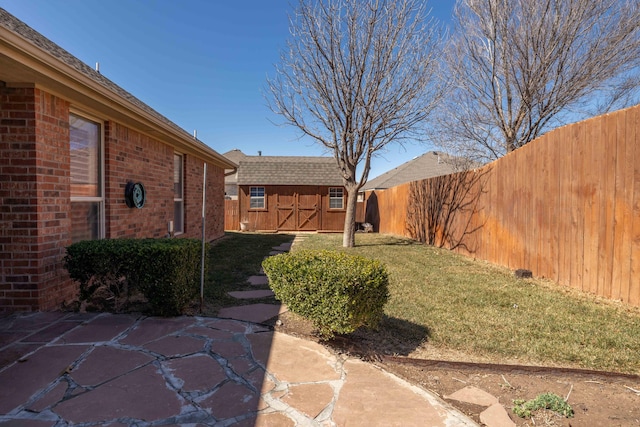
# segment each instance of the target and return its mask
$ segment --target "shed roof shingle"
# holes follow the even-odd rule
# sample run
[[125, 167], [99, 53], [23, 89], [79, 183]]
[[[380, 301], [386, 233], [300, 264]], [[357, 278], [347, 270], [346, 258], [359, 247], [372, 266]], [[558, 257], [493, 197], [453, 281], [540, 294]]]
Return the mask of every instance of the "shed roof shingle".
[[237, 185], [309, 185], [342, 186], [343, 182], [341, 175], [334, 159], [330, 157], [288, 156], [246, 156], [238, 161], [239, 166], [237, 180]]

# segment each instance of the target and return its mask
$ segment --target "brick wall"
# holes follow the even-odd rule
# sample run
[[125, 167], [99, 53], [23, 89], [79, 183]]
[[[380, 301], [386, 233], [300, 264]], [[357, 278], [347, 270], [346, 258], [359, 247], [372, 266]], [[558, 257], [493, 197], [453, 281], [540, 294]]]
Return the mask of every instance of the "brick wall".
[[[187, 155], [185, 159], [184, 187], [185, 207], [185, 236], [195, 238], [201, 238], [202, 220], [202, 185], [204, 164], [203, 160]], [[207, 207], [205, 212], [206, 216], [206, 240], [212, 240], [221, 237], [224, 232], [224, 170], [213, 165], [207, 164], [207, 186], [206, 191]]]
[[[167, 233], [167, 222], [173, 219], [173, 148], [115, 122], [105, 122], [105, 172], [106, 238], [137, 237], [164, 237]], [[144, 185], [146, 193], [146, 202], [142, 209], [126, 207], [124, 194], [127, 181], [140, 182]]]
[[35, 102], [33, 89], [24, 88], [7, 88], [0, 82], [0, 306], [14, 306], [20, 309], [30, 309], [37, 306], [37, 285], [30, 277], [38, 273], [38, 262], [35, 256], [37, 248], [37, 216], [35, 170], [36, 166], [35, 135]]
[[[174, 148], [113, 122], [107, 122], [105, 126], [105, 161], [106, 183], [105, 181], [107, 238], [130, 237], [164, 237], [167, 233], [168, 222], [174, 219], [173, 188]], [[201, 238], [203, 160], [191, 155], [184, 155], [184, 233], [180, 237]], [[224, 220], [224, 170], [208, 164], [207, 179], [207, 241], [223, 236]], [[146, 193], [146, 201], [143, 209], [129, 208], [125, 204], [124, 191], [128, 180], [143, 183]]]
[[[64, 250], [71, 242], [69, 102], [34, 87], [8, 87], [0, 81], [0, 311], [26, 311], [55, 309], [77, 296], [77, 285], [70, 280], [63, 265]], [[162, 237], [167, 234], [167, 222], [173, 219], [173, 147], [112, 121], [104, 123], [105, 183], [105, 233], [107, 238], [132, 237]], [[202, 173], [203, 160], [185, 154], [185, 237], [201, 238]], [[207, 241], [223, 236], [224, 220], [224, 171], [209, 164], [207, 175]], [[124, 197], [124, 190], [128, 180], [144, 183], [147, 195], [143, 209], [127, 208]]]
[[0, 178], [0, 260], [2, 272], [0, 276], [0, 309], [29, 310], [54, 308], [75, 294], [75, 289], [63, 268], [61, 260], [66, 246], [70, 243], [69, 232], [69, 168], [68, 103], [50, 94], [32, 87], [10, 88], [0, 84]]
[[36, 280], [39, 289], [38, 300], [39, 308], [45, 310], [59, 307], [62, 302], [71, 300], [77, 292], [77, 285], [71, 281], [63, 265], [62, 259], [66, 252], [66, 247], [71, 243], [70, 168], [69, 115], [69, 103], [41, 90], [36, 89], [35, 107], [36, 111], [36, 141], [37, 155], [36, 162], [38, 229], [38, 257], [40, 270]]

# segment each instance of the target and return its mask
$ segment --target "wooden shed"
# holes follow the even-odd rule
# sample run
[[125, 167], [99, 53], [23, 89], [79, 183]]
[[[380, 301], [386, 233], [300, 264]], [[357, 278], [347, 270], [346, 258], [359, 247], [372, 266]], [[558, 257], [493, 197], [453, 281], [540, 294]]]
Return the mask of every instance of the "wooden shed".
[[[234, 178], [237, 184], [237, 203], [238, 227], [247, 229], [265, 231], [343, 231], [346, 211], [347, 193], [342, 183], [342, 179], [334, 159], [330, 157], [278, 156], [245, 156], [239, 156], [237, 174]], [[226, 224], [234, 224], [228, 218]]]

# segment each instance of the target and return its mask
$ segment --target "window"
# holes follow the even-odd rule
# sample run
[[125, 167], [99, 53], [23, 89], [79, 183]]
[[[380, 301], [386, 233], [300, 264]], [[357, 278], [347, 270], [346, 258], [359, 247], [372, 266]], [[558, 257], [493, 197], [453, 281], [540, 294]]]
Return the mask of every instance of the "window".
[[183, 155], [174, 152], [174, 174], [173, 178], [174, 186], [174, 234], [180, 234], [184, 232], [184, 200], [183, 195], [184, 191], [183, 162]]
[[265, 209], [266, 204], [265, 203], [265, 187], [250, 187], [250, 209]]
[[329, 209], [344, 209], [344, 203], [343, 205], [344, 199], [343, 188], [335, 187], [337, 188], [329, 188]]
[[71, 210], [71, 239], [73, 243], [83, 240], [99, 239], [104, 237], [104, 229], [102, 147], [102, 139], [101, 124], [83, 117], [71, 113], [69, 118], [70, 134], [70, 188]]

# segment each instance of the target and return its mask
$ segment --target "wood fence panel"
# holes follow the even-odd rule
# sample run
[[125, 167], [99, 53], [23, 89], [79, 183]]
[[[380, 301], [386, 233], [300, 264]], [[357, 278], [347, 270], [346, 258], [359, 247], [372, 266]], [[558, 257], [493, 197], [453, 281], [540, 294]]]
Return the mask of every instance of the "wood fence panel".
[[585, 176], [585, 171], [583, 167], [583, 160], [585, 155], [584, 132], [584, 126], [570, 126], [570, 133], [572, 149], [571, 156], [572, 173], [569, 178], [571, 181], [571, 221], [572, 225], [571, 234], [571, 263], [570, 286], [574, 288], [582, 289], [584, 262], [584, 239], [585, 229], [583, 195], [581, 191]]
[[[403, 184], [391, 189], [390, 200], [388, 200], [388, 208], [385, 212], [385, 215], [390, 215], [390, 218], [396, 226], [396, 234], [404, 235], [407, 229], [406, 218], [406, 213], [408, 210], [409, 184]], [[395, 201], [400, 201], [399, 205], [395, 206]]]
[[631, 270], [629, 280], [629, 286], [628, 299], [631, 304], [636, 306], [640, 306], [640, 129], [640, 108], [634, 108], [632, 116], [631, 125], [626, 127], [630, 132], [628, 142], [634, 142], [633, 159], [634, 168], [633, 177], [632, 203], [633, 209], [632, 221], [631, 254]]
[[[633, 264], [634, 260], [640, 264], [640, 252], [633, 254], [634, 236], [634, 219], [640, 221], [640, 205], [637, 212], [634, 208], [635, 192], [640, 192], [640, 155], [640, 116], [640, 108], [627, 112], [625, 123], [626, 129], [626, 174], [627, 178], [626, 193], [627, 204], [626, 205], [629, 215], [625, 217], [625, 230], [628, 230], [628, 247], [629, 253], [628, 270], [623, 270], [621, 281], [625, 286], [621, 286], [621, 298], [624, 300], [635, 301], [635, 305], [640, 306], [640, 282], [639, 275], [633, 273], [634, 268]], [[625, 283], [624, 278], [627, 274], [629, 272], [629, 277]], [[640, 246], [640, 235], [637, 242]], [[636, 273], [640, 273], [640, 268], [638, 268]]]
[[[564, 282], [559, 282], [566, 286], [573, 286], [574, 264], [577, 260], [576, 253], [577, 240], [578, 235], [577, 230], [577, 220], [581, 213], [576, 211], [576, 207], [578, 199], [575, 190], [575, 184], [579, 170], [574, 158], [578, 156], [577, 152], [579, 144], [572, 127], [565, 127], [564, 138], [563, 143], [567, 144], [568, 158], [562, 157], [562, 150], [558, 149], [558, 168], [566, 170], [559, 179], [563, 184], [565, 205], [565, 225], [566, 229], [564, 230], [565, 260], [563, 265], [564, 275]], [[579, 257], [581, 264], [582, 253]]]
[[495, 239], [496, 243], [495, 247], [491, 248], [491, 262], [500, 263], [501, 252], [504, 248], [503, 235], [504, 235], [503, 226], [503, 212], [502, 199], [500, 194], [503, 166], [495, 169], [492, 175], [493, 180], [491, 189], [492, 193], [492, 206], [494, 207], [491, 211], [493, 223], [493, 239]]
[[[617, 299], [640, 307], [640, 105], [628, 109], [584, 121], [549, 132], [526, 146], [478, 170], [482, 178], [469, 193], [479, 192], [476, 209], [458, 213], [451, 228], [454, 235], [460, 236], [467, 230], [478, 230], [464, 235], [464, 243], [455, 249], [459, 252], [512, 268], [528, 268], [537, 276], [547, 277], [559, 283], [609, 298]], [[408, 208], [409, 183], [401, 186], [376, 193], [380, 212], [380, 232], [407, 236], [406, 219]]]
[[522, 267], [522, 255], [524, 250], [520, 226], [523, 222], [521, 207], [524, 197], [526, 183], [522, 179], [523, 171], [520, 166], [520, 156], [515, 156], [508, 162], [509, 168], [503, 177], [503, 190], [507, 192], [511, 191], [512, 195], [506, 194], [503, 195], [503, 202], [508, 208], [507, 212], [506, 229], [508, 238], [505, 248], [513, 248], [513, 250], [504, 250], [508, 257], [508, 267], [515, 269]]
[[534, 274], [540, 277], [547, 277], [546, 247], [548, 243], [548, 228], [546, 210], [547, 206], [543, 197], [548, 190], [548, 169], [546, 147], [546, 139], [544, 136], [540, 139], [540, 143], [536, 153], [534, 165], [536, 171], [539, 171], [537, 182], [540, 190], [534, 197], [534, 204], [533, 208], [536, 213], [535, 225], [539, 230], [538, 234], [537, 263], [537, 270]]
[[509, 184], [519, 172], [515, 168], [516, 164], [512, 161], [505, 161], [503, 167], [500, 171], [500, 176], [498, 192], [499, 204], [502, 207], [499, 212], [501, 214], [499, 222], [502, 230], [502, 243], [500, 252], [499, 263], [512, 268], [516, 264], [516, 255], [519, 251], [519, 242], [516, 242], [514, 226], [517, 221], [514, 221], [516, 215], [514, 199], [518, 199], [522, 196], [518, 188], [513, 189], [512, 184]]
[[548, 191], [546, 192], [548, 199], [547, 210], [546, 208], [549, 234], [549, 241], [546, 259], [548, 263], [548, 272], [546, 277], [554, 277], [557, 281], [558, 274], [559, 260], [562, 256], [559, 252], [559, 227], [562, 216], [567, 214], [559, 210], [559, 199], [560, 195], [559, 190], [557, 160], [556, 146], [558, 134], [551, 131], [547, 136], [547, 151], [548, 173]]
[[[496, 252], [499, 246], [499, 236], [497, 232], [499, 224], [495, 209], [487, 209], [487, 236], [490, 241], [497, 242], [492, 245], [482, 245], [480, 251], [479, 256], [492, 262], [496, 262]], [[499, 168], [494, 168], [490, 174], [488, 191], [489, 197], [489, 206], [493, 207], [497, 205], [497, 179], [498, 173], [496, 172]], [[500, 162], [498, 159], [496, 166]]]
[[555, 134], [555, 138], [553, 149], [553, 159], [554, 163], [553, 167], [557, 172], [556, 186], [558, 204], [557, 208], [561, 215], [554, 215], [554, 222], [558, 241], [557, 254], [557, 270], [558, 283], [568, 286], [570, 279], [570, 250], [571, 210], [570, 202], [571, 194], [571, 174], [572, 172], [570, 158], [564, 158], [561, 153], [571, 153], [572, 148], [569, 127], [564, 127], [551, 134]]
[[624, 111], [624, 115], [619, 115], [617, 124], [618, 132], [618, 139], [617, 160], [620, 171], [618, 175], [619, 179], [616, 183], [616, 197], [615, 201], [616, 217], [617, 232], [615, 238], [614, 248], [619, 248], [614, 254], [614, 268], [612, 280], [613, 290], [612, 298], [627, 301], [629, 297], [631, 266], [631, 258], [633, 227], [633, 205], [634, 171], [635, 160], [634, 156], [635, 138], [634, 109]]
[[616, 151], [617, 167], [615, 189], [615, 222], [616, 230], [614, 238], [613, 270], [612, 277], [612, 299], [627, 299], [623, 295], [627, 288], [623, 283], [631, 269], [631, 251], [632, 217], [633, 213], [632, 206], [632, 200], [629, 196], [633, 194], [633, 151], [634, 143], [629, 140], [629, 134], [634, 130], [625, 128], [634, 114], [629, 113], [633, 110], [629, 110], [618, 116], [617, 125], [617, 134], [618, 138]]
[[[532, 194], [529, 207], [531, 213], [530, 226], [534, 228], [534, 238], [532, 242], [532, 262], [529, 268], [535, 276], [540, 276], [542, 267], [541, 260], [541, 247], [543, 239], [542, 231], [540, 225], [542, 221], [540, 209], [537, 198], [541, 188], [543, 188], [542, 175], [543, 169], [543, 160], [537, 151], [531, 155], [531, 162], [530, 167], [532, 171], [536, 171], [530, 178], [536, 182], [532, 184]], [[523, 147], [527, 149], [530, 147]]]
[[582, 288], [584, 291], [597, 293], [597, 262], [598, 240], [599, 212], [599, 208], [598, 204], [600, 188], [598, 186], [600, 172], [598, 166], [597, 157], [599, 153], [595, 152], [594, 141], [600, 137], [600, 131], [599, 127], [591, 126], [586, 129], [585, 138], [586, 150], [584, 167], [587, 172], [585, 179], [585, 237], [584, 241], [585, 249], [584, 274], [583, 272], [584, 283]]
[[224, 224], [224, 229], [228, 231], [236, 231], [240, 229], [239, 221], [238, 200], [229, 200], [225, 199], [225, 203], [224, 205], [225, 209]]
[[[372, 193], [370, 197], [375, 198], [376, 202], [371, 205], [377, 211], [373, 214], [367, 212], [367, 217], [375, 218], [379, 220], [378, 223], [378, 232], [385, 234], [398, 234], [396, 230], [392, 227], [395, 225], [389, 223], [385, 220], [380, 219], [381, 214], [380, 211], [390, 209], [386, 206], [385, 201], [384, 190], [377, 190]], [[405, 233], [399, 233], [402, 235]]]
[[534, 200], [534, 189], [537, 184], [534, 180], [535, 176], [532, 174], [535, 156], [530, 148], [526, 146], [522, 148], [522, 155], [516, 157], [521, 159], [522, 171], [520, 172], [522, 185], [527, 189], [523, 195], [522, 205], [521, 208], [523, 212], [523, 223], [521, 227], [524, 243], [524, 257], [522, 263], [521, 268], [529, 269], [533, 272], [537, 271], [537, 238], [538, 228], [535, 224], [535, 220], [536, 216], [533, 208]]
[[602, 169], [603, 173], [601, 177], [603, 184], [603, 189], [601, 190], [600, 247], [601, 249], [598, 254], [599, 271], [598, 280], [598, 294], [607, 298], [611, 297], [612, 289], [613, 253], [614, 227], [615, 229], [614, 218], [615, 182], [616, 171], [617, 133], [617, 119], [615, 115], [604, 115], [602, 130], [603, 134], [601, 140], [607, 148], [603, 150]]
[[[474, 255], [483, 248], [484, 228], [488, 217], [488, 210], [486, 207], [489, 203], [489, 195], [488, 190], [490, 174], [492, 173], [492, 166], [489, 165], [477, 170], [476, 185], [472, 192], [477, 192], [477, 201], [474, 205], [474, 210], [467, 213], [466, 217], [461, 216], [457, 219], [463, 228], [466, 221], [470, 221], [473, 232], [472, 236], [473, 238], [472, 245], [468, 249], [469, 255]], [[465, 218], [471, 214], [471, 219]], [[461, 246], [463, 249], [465, 246]]]
[[558, 161], [557, 166], [563, 174], [559, 177], [560, 191], [564, 191], [563, 196], [565, 217], [562, 241], [564, 246], [564, 262], [560, 268], [563, 272], [562, 279], [558, 282], [565, 286], [571, 286], [572, 274], [572, 264], [574, 260], [574, 253], [575, 249], [573, 241], [575, 237], [575, 215], [574, 210], [575, 194], [573, 190], [574, 177], [576, 172], [573, 160], [576, 146], [571, 129], [567, 126], [562, 136], [562, 143], [567, 145], [568, 158], [562, 158], [560, 149], [557, 150]]

